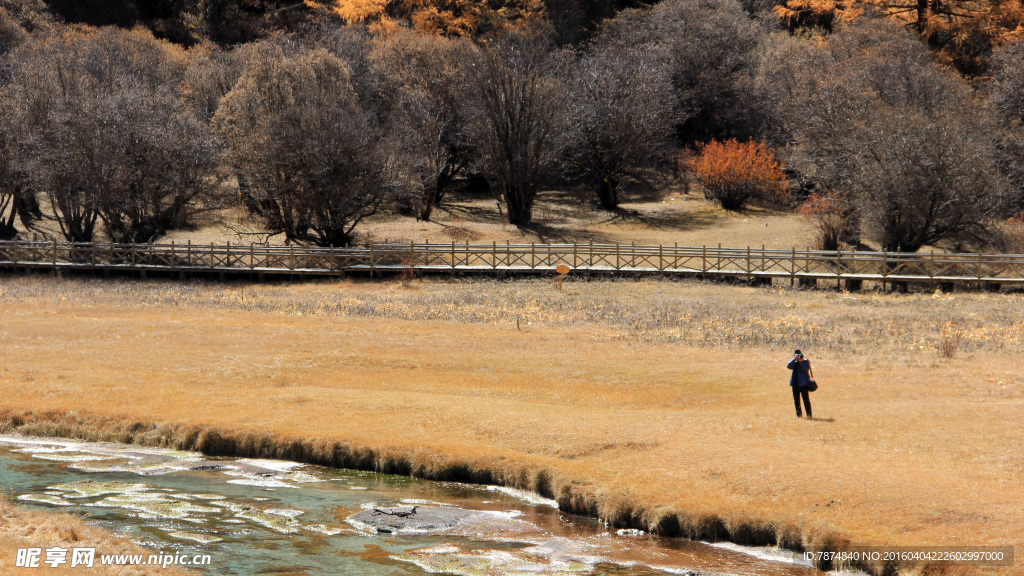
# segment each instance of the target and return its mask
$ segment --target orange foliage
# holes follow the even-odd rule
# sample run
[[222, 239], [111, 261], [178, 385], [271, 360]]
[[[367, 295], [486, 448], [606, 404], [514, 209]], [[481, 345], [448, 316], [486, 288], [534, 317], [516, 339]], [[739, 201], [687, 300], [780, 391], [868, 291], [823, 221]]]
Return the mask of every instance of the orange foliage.
[[384, 14], [388, 0], [335, 0], [328, 5], [310, 0], [306, 0], [306, 4], [312, 8], [319, 9], [327, 9], [334, 13], [347, 23], [356, 23], [376, 18]]
[[919, 34], [928, 44], [937, 49], [940, 57], [967, 74], [982, 74], [987, 68], [987, 59], [992, 48], [1019, 40], [1024, 36], [1024, 4], [1019, 0], [929, 0], [925, 2], [909, 2], [905, 0], [867, 0], [887, 16], [902, 23]]
[[424, 33], [448, 36], [471, 36], [511, 23], [536, 17], [544, 13], [544, 0], [502, 0], [489, 2], [485, 0], [304, 0], [307, 6], [317, 11], [330, 13], [349, 23], [366, 22], [374, 33], [386, 34], [400, 24], [404, 24]]
[[720, 203], [724, 209], [739, 210], [751, 198], [773, 201], [781, 200], [788, 195], [787, 179], [774, 155], [774, 151], [763, 142], [751, 141], [742, 143], [733, 139], [722, 142], [713, 140], [701, 148], [700, 154], [691, 166], [693, 171], [705, 189], [705, 197]]
[[791, 30], [802, 28], [817, 28], [830, 31], [839, 23], [853, 20], [864, 14], [863, 6], [868, 5], [887, 17], [899, 22], [918, 33], [929, 45], [936, 49], [941, 58], [967, 74], [982, 74], [987, 68], [987, 60], [992, 48], [1024, 39], [1024, 1], [1016, 0], [787, 0], [773, 8], [772, 12]]
[[862, 10], [855, 5], [853, 0], [788, 0], [787, 2], [777, 5], [772, 9], [772, 13], [779, 17], [790, 30], [807, 27], [812, 27], [830, 30], [838, 23], [851, 20], [862, 14]]
[[370, 33], [376, 36], [387, 36], [393, 34], [399, 30], [399, 23], [394, 19], [387, 16], [382, 16], [368, 26]]
[[410, 17], [413, 27], [420, 32], [450, 36], [470, 36], [477, 27], [476, 18], [472, 15], [466, 14], [457, 16], [451, 11], [442, 11], [436, 6], [431, 6], [414, 11]]

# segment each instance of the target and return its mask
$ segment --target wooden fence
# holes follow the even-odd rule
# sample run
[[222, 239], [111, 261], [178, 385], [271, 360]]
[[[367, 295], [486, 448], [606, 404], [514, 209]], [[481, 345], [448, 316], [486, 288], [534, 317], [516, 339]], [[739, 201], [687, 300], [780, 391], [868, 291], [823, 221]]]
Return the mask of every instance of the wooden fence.
[[13, 241], [0, 241], [0, 268], [156, 272], [240, 274], [335, 275], [364, 272], [473, 272], [552, 273], [562, 263], [573, 272], [636, 274], [643, 273], [768, 279], [901, 282], [1024, 284], [1024, 255], [968, 253], [903, 253], [766, 249], [619, 244], [511, 244], [389, 243], [343, 248], [248, 245], [143, 244], [72, 243], [53, 241]]

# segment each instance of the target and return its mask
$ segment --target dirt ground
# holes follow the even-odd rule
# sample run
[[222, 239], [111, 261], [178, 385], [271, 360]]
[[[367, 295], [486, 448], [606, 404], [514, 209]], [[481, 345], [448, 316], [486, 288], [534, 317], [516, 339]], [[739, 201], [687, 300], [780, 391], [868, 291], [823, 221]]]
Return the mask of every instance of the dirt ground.
[[[790, 211], [752, 207], [740, 212], [728, 212], [705, 200], [703, 195], [671, 180], [656, 188], [634, 186], [618, 210], [613, 212], [598, 210], [585, 189], [546, 190], [539, 193], [535, 204], [533, 224], [523, 229], [507, 224], [503, 210], [489, 193], [451, 192], [427, 223], [411, 217], [382, 212], [362, 222], [356, 229], [357, 242], [416, 241], [471, 243], [516, 243], [613, 242], [645, 244], [716, 245], [739, 247], [780, 247], [803, 246], [813, 243], [813, 224], [806, 218]], [[174, 230], [159, 238], [158, 242], [205, 244], [285, 243], [283, 235], [269, 236], [258, 220], [236, 207], [201, 214], [194, 229]], [[38, 223], [37, 237], [61, 237], [55, 221], [45, 220]], [[101, 232], [96, 241], [107, 241]], [[28, 231], [23, 237], [31, 238], [33, 233]]]

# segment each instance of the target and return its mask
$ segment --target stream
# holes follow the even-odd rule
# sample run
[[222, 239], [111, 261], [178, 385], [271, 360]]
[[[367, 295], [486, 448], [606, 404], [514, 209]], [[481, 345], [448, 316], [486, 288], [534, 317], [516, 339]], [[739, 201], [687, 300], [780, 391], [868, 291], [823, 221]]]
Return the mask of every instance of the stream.
[[0, 435], [0, 489], [26, 507], [75, 512], [94, 523], [163, 554], [210, 554], [211, 566], [195, 568], [210, 575], [247, 575], [260, 574], [384, 576], [435, 573], [463, 575], [590, 575], [727, 574], [749, 576], [822, 575], [783, 551], [658, 537], [631, 530], [610, 530], [598, 521], [558, 511], [556, 502], [525, 492], [506, 488], [420, 480], [406, 477], [323, 467], [283, 461], [211, 457], [196, 453], [125, 445]]

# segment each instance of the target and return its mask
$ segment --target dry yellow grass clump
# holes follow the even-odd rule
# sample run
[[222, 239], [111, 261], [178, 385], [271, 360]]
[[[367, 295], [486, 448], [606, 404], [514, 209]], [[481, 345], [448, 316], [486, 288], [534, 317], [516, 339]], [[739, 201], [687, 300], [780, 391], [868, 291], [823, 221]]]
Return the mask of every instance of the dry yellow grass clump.
[[[156, 552], [131, 543], [126, 539], [115, 536], [98, 527], [86, 524], [76, 516], [62, 513], [51, 513], [27, 510], [16, 506], [4, 498], [0, 498], [0, 573], [5, 575], [30, 574], [45, 576], [54, 576], [80, 572], [108, 576], [145, 576], [158, 574], [168, 576], [182, 576], [195, 575], [199, 573], [178, 567], [100, 565], [99, 554], [117, 555], [121, 554], [142, 555], [146, 559]], [[55, 546], [69, 550], [76, 548], [96, 548], [96, 558], [92, 568], [69, 568], [67, 564], [53, 568], [45, 563], [45, 551], [37, 568], [19, 568], [15, 566], [18, 548], [54, 548]], [[71, 552], [67, 552], [69, 563]]]
[[[225, 454], [272, 456], [444, 478], [502, 483], [549, 493], [568, 509], [663, 533], [821, 549], [852, 543], [888, 545], [1021, 545], [1024, 518], [1023, 377], [1019, 365], [1024, 299], [1020, 294], [848, 294], [663, 281], [567, 282], [559, 293], [548, 280], [509, 282], [355, 282], [278, 285], [69, 281], [19, 277], [0, 282], [0, 408], [0, 430], [167, 444]], [[822, 388], [813, 395], [815, 420], [795, 420], [785, 364], [796, 346], [808, 353]], [[977, 573], [1024, 573], [1016, 568], [980, 569]]]

